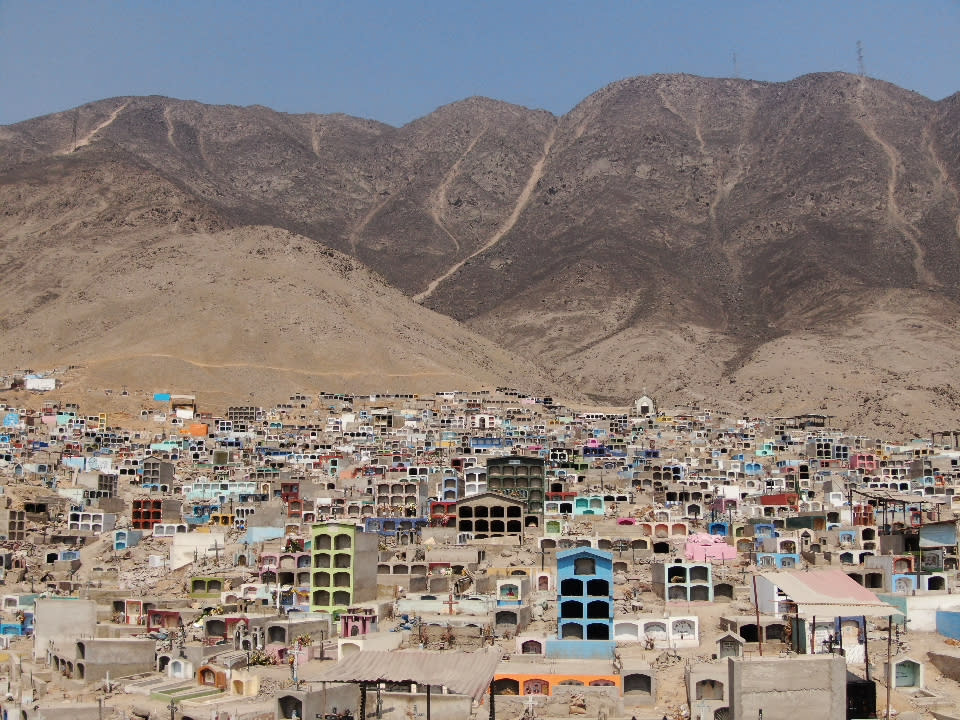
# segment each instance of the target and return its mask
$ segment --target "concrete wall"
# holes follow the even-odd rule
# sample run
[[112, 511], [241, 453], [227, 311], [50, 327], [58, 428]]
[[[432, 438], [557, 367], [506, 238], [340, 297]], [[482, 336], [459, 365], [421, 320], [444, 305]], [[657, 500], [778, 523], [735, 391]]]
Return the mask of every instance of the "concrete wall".
[[90, 664], [137, 662], [144, 658], [152, 658], [155, 652], [156, 641], [149, 639], [143, 639], [131, 638], [129, 639], [86, 639], [78, 641], [78, 648], [82, 646], [82, 658], [78, 653], [78, 658], [85, 660]]
[[[444, 615], [449, 614], [450, 606], [446, 605], [449, 597], [438, 597], [432, 600], [415, 597], [408, 597], [397, 600], [397, 615], [405, 614], [412, 615], [435, 614]], [[454, 605], [454, 615], [467, 615], [481, 617], [485, 619], [495, 608], [495, 601], [487, 596], [482, 598], [459, 598]]]
[[214, 546], [218, 547], [220, 553], [224, 554], [225, 542], [225, 536], [220, 533], [197, 533], [193, 532], [174, 535], [170, 550], [170, 569], [175, 570], [194, 562], [194, 552], [199, 557], [213, 557], [215, 553]]
[[616, 642], [612, 640], [587, 640], [573, 639], [569, 640], [547, 639], [546, 643], [545, 654], [547, 658], [556, 659], [595, 659], [612, 660]]
[[453, 589], [452, 587], [451, 576], [439, 575], [432, 576], [391, 576], [394, 577], [409, 577], [408, 590], [412, 593], [425, 593], [430, 594], [445, 593], [449, 594]]
[[[96, 682], [104, 679], [108, 673], [114, 678], [153, 670], [155, 663], [155, 640], [130, 638], [128, 639], [94, 639], [78, 641], [77, 665], [83, 665], [83, 679], [87, 682]], [[84, 657], [80, 657], [79, 648], [82, 644]]]
[[756, 579], [757, 602], [760, 612], [767, 615], [774, 614], [778, 614], [779, 602], [777, 592], [777, 587], [770, 580], [757, 574]]
[[[358, 717], [360, 693], [358, 684], [347, 684], [321, 683], [322, 687], [315, 690], [305, 690], [297, 691], [290, 688], [276, 691], [277, 719], [290, 718], [290, 714], [283, 711], [290, 697], [300, 699], [302, 712], [296, 713], [301, 720], [309, 720], [330, 712], [336, 707], [340, 712], [349, 709]], [[368, 717], [372, 706], [368, 704]]]
[[950, 610], [938, 610], [935, 617], [936, 627], [936, 632], [946, 637], [954, 639], [960, 639], [960, 611]]
[[72, 643], [81, 637], [93, 637], [95, 633], [97, 610], [96, 603], [91, 600], [56, 598], [38, 598], [35, 605], [34, 660], [45, 659], [51, 639], [62, 647]]
[[[466, 565], [479, 563], [480, 550], [475, 547], [451, 547], [450, 546], [425, 546], [429, 562], [448, 562], [452, 565]], [[456, 531], [436, 528], [423, 528], [421, 536], [424, 541], [427, 537], [440, 535], [448, 537], [455, 538]]]
[[[383, 710], [382, 717], [387, 720], [406, 720], [411, 717], [426, 717], [426, 693], [393, 693], [381, 692]], [[472, 698], [461, 695], [444, 695], [434, 689], [431, 693], [431, 719], [436, 720], [460, 720], [471, 717], [472, 709]], [[367, 717], [375, 717], [377, 695], [375, 690], [367, 690]], [[411, 712], [416, 708], [416, 716]]]
[[[494, 632], [498, 635], [503, 635], [508, 633], [512, 635], [525, 630], [532, 620], [532, 611], [531, 606], [519, 606], [503, 607], [497, 608], [494, 614]], [[500, 613], [516, 613], [517, 623], [504, 622], [506, 616]]]
[[[902, 594], [885, 594], [877, 593], [878, 598], [884, 602], [894, 606], [900, 611], [900, 614], [894, 614], [894, 623], [903, 626], [907, 611], [907, 596]], [[877, 621], [886, 624], [882, 618], [878, 618]]]
[[[114, 710], [114, 708], [105, 703], [101, 712], [97, 704], [81, 704], [73, 703], [56, 706], [42, 706], [36, 710], [26, 709], [26, 717], [30, 720], [97, 720], [101, 717], [109, 717]], [[19, 717], [19, 708], [11, 706], [8, 711], [9, 717], [14, 718]]]
[[[654, 647], [665, 648], [697, 647], [700, 643], [699, 617], [694, 615], [665, 617], [652, 615], [644, 615], [634, 618], [624, 617], [614, 623], [615, 639], [619, 644], [639, 643], [644, 645], [649, 639], [654, 641]], [[664, 633], [654, 632], [655, 627], [658, 631], [661, 625]], [[651, 630], [650, 634], [645, 633], [647, 629]]]
[[409, 639], [411, 631], [393, 632], [386, 631], [338, 639], [337, 654], [338, 661], [362, 650], [393, 650], [398, 648], [403, 640]]
[[728, 693], [731, 720], [755, 720], [762, 709], [764, 720], [796, 720], [800, 708], [804, 716], [822, 720], [846, 720], [846, 666], [843, 657], [831, 655], [815, 656], [767, 660], [735, 658], [728, 658]]
[[908, 631], [929, 632], [935, 632], [937, 628], [937, 613], [941, 610], [960, 610], [960, 595], [945, 594], [941, 592], [936, 594], [922, 594], [906, 596], [893, 594], [889, 595], [878, 595], [882, 600], [898, 607], [904, 607], [903, 603], [905, 600], [906, 615], [909, 622]]
[[960, 655], [955, 655], [947, 653], [942, 653], [928, 652], [928, 657], [932, 665], [940, 671], [942, 675], [957, 682], [960, 682]]
[[[685, 681], [687, 693], [687, 701], [691, 708], [695, 708], [697, 717], [712, 717], [716, 709], [729, 705], [729, 669], [722, 663], [697, 663], [689, 666], [685, 673]], [[702, 697], [697, 697], [698, 685], [702, 683], [707, 686], [702, 689]]]
[[353, 604], [377, 599], [377, 576], [378, 538], [376, 534], [357, 531], [354, 536], [354, 562], [352, 570], [353, 574]]

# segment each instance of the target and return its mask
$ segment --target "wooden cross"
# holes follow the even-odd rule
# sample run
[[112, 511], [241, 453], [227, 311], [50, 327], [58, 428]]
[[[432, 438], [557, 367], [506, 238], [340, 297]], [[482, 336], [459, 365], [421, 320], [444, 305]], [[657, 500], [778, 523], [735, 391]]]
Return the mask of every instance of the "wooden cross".
[[448, 606], [448, 614], [454, 614], [454, 606], [460, 603], [453, 599], [453, 594], [449, 594], [449, 600], [441, 603]]

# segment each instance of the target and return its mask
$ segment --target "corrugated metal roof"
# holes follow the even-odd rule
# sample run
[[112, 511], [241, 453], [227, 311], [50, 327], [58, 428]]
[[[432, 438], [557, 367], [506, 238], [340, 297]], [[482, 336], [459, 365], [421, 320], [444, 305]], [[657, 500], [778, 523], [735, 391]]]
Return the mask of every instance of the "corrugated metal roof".
[[817, 603], [799, 605], [799, 616], [806, 618], [815, 618], [829, 619], [839, 617], [855, 617], [859, 616], [872, 617], [887, 617], [902, 614], [902, 611], [891, 605], [878, 601], [877, 604]]
[[807, 617], [816, 616], [826, 617], [849, 616], [887, 616], [901, 613], [898, 609], [881, 601], [874, 593], [860, 585], [841, 570], [830, 569], [815, 571], [793, 572], [775, 572], [761, 573], [761, 576], [775, 585], [797, 604], [800, 615]]
[[[893, 492], [885, 489], [867, 489], [865, 490], [853, 490], [859, 495], [878, 500], [884, 500], [897, 503], [916, 504], [947, 504], [949, 501], [942, 497], [928, 496], [918, 495], [906, 493]], [[880, 514], [880, 508], [877, 508], [875, 513]]]
[[412, 682], [421, 685], [442, 685], [455, 693], [469, 696], [479, 702], [487, 690], [502, 656], [500, 650], [488, 649], [472, 653], [454, 651], [442, 652], [432, 652], [415, 650], [389, 651], [361, 651], [348, 657], [318, 677], [316, 681], [337, 682]]

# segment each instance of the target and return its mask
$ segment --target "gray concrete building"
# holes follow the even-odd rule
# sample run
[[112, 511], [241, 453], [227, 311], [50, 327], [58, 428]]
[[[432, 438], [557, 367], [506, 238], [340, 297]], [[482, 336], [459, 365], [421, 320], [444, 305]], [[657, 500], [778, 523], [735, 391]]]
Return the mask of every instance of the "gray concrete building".
[[728, 677], [730, 720], [754, 720], [762, 715], [765, 720], [795, 720], [801, 708], [804, 717], [812, 717], [821, 720], [846, 720], [846, 695], [847, 671], [843, 656], [829, 654], [791, 658], [759, 659], [728, 658]]

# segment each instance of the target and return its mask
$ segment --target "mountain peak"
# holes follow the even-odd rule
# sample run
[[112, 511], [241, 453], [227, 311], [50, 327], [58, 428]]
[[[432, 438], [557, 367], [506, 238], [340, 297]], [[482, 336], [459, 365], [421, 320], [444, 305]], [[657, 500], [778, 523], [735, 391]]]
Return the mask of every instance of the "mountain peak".
[[[933, 339], [946, 368], [960, 346], [950, 315], [960, 304], [960, 103], [955, 95], [937, 103], [878, 80], [845, 73], [816, 73], [781, 83], [681, 75], [629, 77], [598, 90], [562, 117], [479, 96], [452, 103], [400, 128], [344, 115], [284, 114], [261, 107], [214, 106], [165, 98], [114, 98], [0, 129], [0, 200], [5, 210], [0, 229], [10, 267], [19, 267], [25, 241], [59, 256], [95, 257], [100, 245], [150, 247], [153, 236], [185, 244], [233, 241], [244, 228], [281, 228], [312, 248], [333, 249], [380, 276], [393, 293], [391, 303], [413, 315], [430, 310], [462, 322], [513, 357], [534, 362], [578, 391], [611, 401], [635, 396], [642, 380], [678, 397], [710, 397], [735, 380], [736, 399], [777, 410], [814, 391], [861, 423], [896, 417], [897, 401], [883, 378], [921, 389], [929, 410], [910, 410], [911, 416], [953, 417], [951, 381], [936, 364], [905, 361]], [[51, 300], [34, 288], [73, 287], [67, 276], [25, 273], [15, 307], [48, 307], [69, 320], [77, 299]], [[237, 329], [272, 322], [252, 305], [234, 300], [218, 307], [218, 322]], [[259, 291], [305, 283], [292, 268], [289, 281], [275, 263]], [[65, 353], [90, 317], [77, 315], [72, 325], [56, 325]], [[303, 295], [298, 289], [289, 302], [341, 306], [335, 294]], [[255, 267], [226, 252], [222, 272], [231, 278]], [[35, 342], [23, 334], [15, 352], [36, 352]], [[177, 267], [167, 248], [152, 267]], [[351, 314], [324, 342], [362, 320]], [[279, 256], [296, 265], [298, 253]]]

